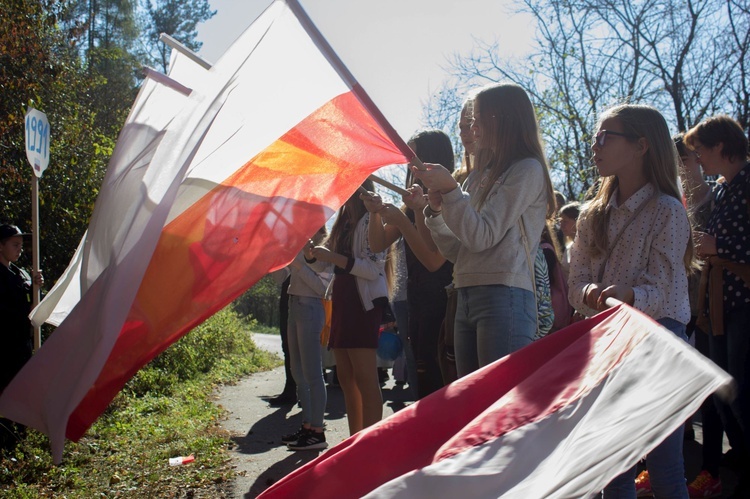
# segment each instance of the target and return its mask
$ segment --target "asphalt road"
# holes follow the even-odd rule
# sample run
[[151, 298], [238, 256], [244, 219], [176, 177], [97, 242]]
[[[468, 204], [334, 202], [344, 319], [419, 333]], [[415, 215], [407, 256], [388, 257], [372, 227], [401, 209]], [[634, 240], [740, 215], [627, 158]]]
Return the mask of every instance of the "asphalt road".
[[[271, 371], [258, 373], [245, 378], [236, 385], [222, 387], [218, 394], [217, 402], [227, 410], [228, 414], [223, 426], [231, 435], [234, 445], [230, 452], [231, 458], [239, 476], [233, 485], [234, 498], [253, 499], [264, 490], [293, 470], [317, 457], [321, 451], [290, 451], [280, 442], [281, 435], [294, 432], [302, 424], [302, 412], [297, 405], [278, 408], [270, 407], [265, 400], [281, 393], [284, 383], [284, 368], [280, 367]], [[326, 438], [330, 448], [338, 444], [349, 436], [342, 392], [340, 388], [328, 386], [328, 401], [325, 415], [326, 429]], [[383, 415], [387, 417], [409, 403], [407, 390], [396, 388], [391, 378], [382, 389], [384, 402]], [[253, 339], [259, 347], [282, 356], [280, 337], [276, 335], [253, 334]]]

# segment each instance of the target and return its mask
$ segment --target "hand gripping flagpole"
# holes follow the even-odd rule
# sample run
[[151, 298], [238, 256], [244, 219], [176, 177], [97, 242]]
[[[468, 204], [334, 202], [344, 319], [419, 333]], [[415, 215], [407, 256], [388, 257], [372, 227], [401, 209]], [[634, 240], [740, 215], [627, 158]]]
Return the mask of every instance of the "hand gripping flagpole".
[[[298, 0], [286, 0], [286, 2], [314, 43], [351, 89], [354, 94], [381, 127], [391, 141], [404, 154], [411, 164], [422, 170], [426, 169], [424, 165], [414, 152], [398, 134], [369, 96], [361, 85], [357, 81], [309, 17]], [[403, 195], [406, 191], [371, 175], [372, 180]]]
[[374, 182], [379, 184], [394, 192], [401, 194], [402, 196], [406, 196], [411, 195], [409, 191], [392, 183], [378, 177], [374, 175], [370, 175], [368, 178]]

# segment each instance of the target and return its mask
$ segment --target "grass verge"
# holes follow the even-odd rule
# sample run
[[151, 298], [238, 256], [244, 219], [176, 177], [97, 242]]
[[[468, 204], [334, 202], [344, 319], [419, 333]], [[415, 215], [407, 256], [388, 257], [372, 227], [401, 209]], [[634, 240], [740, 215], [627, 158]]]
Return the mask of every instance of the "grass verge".
[[[14, 448], [0, 453], [0, 498], [66, 497], [71, 498], [227, 498], [233, 471], [228, 461], [229, 436], [220, 426], [221, 411], [211, 400], [216, 385], [233, 382], [249, 373], [272, 368], [279, 364], [278, 358], [256, 348], [247, 332], [255, 325], [240, 319], [228, 308], [220, 312], [177, 342], [138, 373], [112, 402], [107, 410], [78, 443], [67, 442], [62, 465], [52, 465], [47, 437], [30, 429]], [[169, 467], [169, 457], [195, 455], [195, 462], [181, 466]]]

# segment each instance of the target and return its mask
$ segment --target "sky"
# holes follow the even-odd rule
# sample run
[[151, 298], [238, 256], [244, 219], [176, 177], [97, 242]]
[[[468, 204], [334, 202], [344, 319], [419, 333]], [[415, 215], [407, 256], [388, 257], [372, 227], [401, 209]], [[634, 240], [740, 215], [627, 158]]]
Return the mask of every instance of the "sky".
[[[529, 51], [534, 32], [531, 16], [512, 13], [507, 0], [299, 0], [308, 14], [350, 71], [401, 136], [406, 139], [422, 126], [421, 120], [423, 105], [448, 76], [444, 68], [452, 54], [469, 54], [478, 38], [486, 42], [498, 41], [505, 55], [519, 56]], [[199, 54], [210, 62], [216, 62], [224, 51], [272, 1], [268, 0], [210, 0], [211, 8], [218, 12], [212, 19], [198, 26], [198, 39], [204, 44]]]

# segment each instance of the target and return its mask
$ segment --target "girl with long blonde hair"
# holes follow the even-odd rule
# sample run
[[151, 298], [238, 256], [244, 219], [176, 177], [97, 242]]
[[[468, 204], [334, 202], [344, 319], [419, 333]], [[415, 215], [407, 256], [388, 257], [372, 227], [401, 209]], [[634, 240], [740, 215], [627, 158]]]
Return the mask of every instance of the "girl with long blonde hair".
[[481, 88], [474, 96], [472, 102], [472, 131], [475, 138], [474, 167], [462, 187], [441, 165], [427, 164], [424, 171], [413, 168], [413, 173], [428, 189], [428, 204], [425, 208], [426, 223], [441, 253], [454, 264], [454, 283], [458, 295], [454, 334], [457, 374], [463, 376], [532, 342], [537, 329], [537, 310], [534, 289], [533, 260], [546, 219], [554, 213], [554, 196], [534, 108], [526, 92], [519, 85], [504, 83]]
[[[687, 276], [693, 262], [693, 249], [690, 224], [687, 213], [682, 203], [678, 180], [678, 157], [665, 120], [657, 110], [648, 106], [626, 104], [611, 108], [601, 116], [592, 145], [593, 159], [601, 177], [598, 192], [583, 209], [579, 217], [576, 237], [571, 250], [569, 297], [572, 305], [583, 315], [591, 316], [608, 307], [607, 299], [612, 298], [627, 303], [650, 316], [685, 341], [685, 329], [690, 317]], [[648, 471], [644, 471], [636, 480], [634, 467], [613, 480], [605, 489], [604, 497], [636, 497], [636, 487], [652, 489], [656, 497], [688, 497], [682, 453], [683, 431], [681, 426], [649, 454], [647, 460]]]

